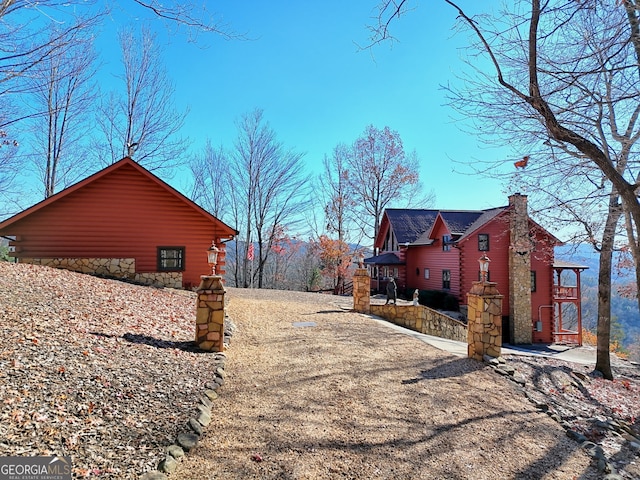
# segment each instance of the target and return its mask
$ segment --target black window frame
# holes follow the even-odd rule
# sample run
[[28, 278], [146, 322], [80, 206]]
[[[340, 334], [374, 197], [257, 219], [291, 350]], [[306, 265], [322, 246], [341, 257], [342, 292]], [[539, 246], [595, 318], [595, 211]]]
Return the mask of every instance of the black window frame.
[[[185, 270], [185, 254], [186, 248], [183, 246], [157, 246], [157, 270], [160, 272], [181, 272]], [[178, 256], [163, 256], [163, 252], [177, 252]], [[168, 261], [177, 261], [177, 265], [173, 266], [168, 266], [164, 263]]]
[[450, 290], [451, 288], [451, 271], [447, 269], [443, 269], [442, 272], [442, 286], [443, 290]]
[[[484, 233], [480, 233], [479, 235], [478, 233], [478, 251], [489, 251], [490, 247], [489, 234]], [[482, 248], [482, 245], [481, 238], [486, 240], [486, 248]]]
[[531, 273], [531, 292], [536, 292], [537, 286], [537, 282], [536, 273], [537, 272], [532, 270], [530, 273]]

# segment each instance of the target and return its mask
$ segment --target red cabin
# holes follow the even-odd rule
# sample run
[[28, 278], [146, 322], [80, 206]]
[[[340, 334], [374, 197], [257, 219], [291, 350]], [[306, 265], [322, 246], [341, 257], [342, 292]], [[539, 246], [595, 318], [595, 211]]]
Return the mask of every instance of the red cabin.
[[127, 157], [93, 175], [0, 223], [0, 235], [11, 239], [12, 254], [20, 262], [39, 264], [153, 284], [181, 288], [189, 288], [200, 284], [200, 275], [212, 273], [208, 264], [207, 251], [214, 243], [220, 249], [216, 273], [224, 273], [224, 242], [235, 237], [237, 231], [216, 218], [131, 159]]
[[[466, 294], [480, 278], [479, 258], [486, 254], [490, 260], [488, 281], [496, 283], [499, 291], [503, 296], [503, 341], [510, 343], [541, 343], [568, 342], [581, 344], [580, 272], [588, 267], [554, 262], [554, 247], [561, 244], [559, 240], [532, 220], [527, 214], [527, 196], [516, 194], [509, 197], [509, 206], [477, 211], [386, 209], [374, 244], [380, 255], [364, 260], [372, 269], [373, 286], [383, 293], [387, 278], [394, 276], [400, 290], [441, 290], [457, 297], [462, 312], [466, 311]], [[574, 273], [575, 284], [571, 287], [561, 285], [565, 270]], [[575, 310], [570, 314], [576, 321], [572, 330], [563, 327], [563, 319], [568, 319], [567, 306]]]

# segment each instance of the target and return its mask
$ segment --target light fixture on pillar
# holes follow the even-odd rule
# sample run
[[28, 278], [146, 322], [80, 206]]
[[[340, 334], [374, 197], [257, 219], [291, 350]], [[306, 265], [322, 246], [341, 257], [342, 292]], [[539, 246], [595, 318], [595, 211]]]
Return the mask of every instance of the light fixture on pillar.
[[487, 281], [489, 269], [489, 264], [491, 260], [485, 255], [487, 254], [483, 254], [483, 255], [478, 261], [480, 266], [481, 280], [484, 283], [488, 282]]
[[215, 276], [215, 269], [217, 264], [219, 251], [221, 251], [216, 246], [214, 241], [212, 241], [212, 243], [211, 247], [207, 250], [208, 262], [211, 267], [211, 274]]
[[358, 257], [358, 268], [362, 269], [366, 267], [365, 266], [364, 261], [365, 257], [363, 252], [359, 252]]

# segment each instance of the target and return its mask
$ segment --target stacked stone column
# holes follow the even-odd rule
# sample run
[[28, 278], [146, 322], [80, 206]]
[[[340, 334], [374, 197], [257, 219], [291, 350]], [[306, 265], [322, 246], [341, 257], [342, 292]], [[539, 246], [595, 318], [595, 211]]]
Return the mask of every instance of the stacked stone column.
[[509, 196], [510, 212], [510, 236], [509, 259], [509, 274], [510, 342], [516, 344], [528, 344], [532, 343], [533, 334], [531, 306], [531, 253], [533, 249], [533, 243], [530, 237], [527, 196], [519, 194]]
[[357, 268], [353, 276], [353, 288], [354, 310], [361, 313], [370, 313], [370, 278], [366, 268]]
[[474, 282], [472, 289], [467, 295], [468, 311], [468, 357], [482, 361], [485, 354], [496, 358], [501, 355], [502, 333], [502, 297], [496, 287], [496, 283], [490, 282]]
[[197, 301], [196, 324], [195, 343], [201, 350], [222, 352], [224, 349], [225, 290], [222, 281], [222, 277], [218, 275], [201, 276], [201, 281], [196, 291], [198, 296]]

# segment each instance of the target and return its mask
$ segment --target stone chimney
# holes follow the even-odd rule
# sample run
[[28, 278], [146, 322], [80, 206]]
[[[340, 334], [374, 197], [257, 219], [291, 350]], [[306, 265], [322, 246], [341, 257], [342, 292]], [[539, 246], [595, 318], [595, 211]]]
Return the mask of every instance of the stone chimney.
[[509, 314], [510, 318], [509, 325], [509, 338], [511, 344], [532, 344], [531, 286], [531, 254], [534, 244], [529, 234], [527, 196], [517, 193], [509, 196], [510, 222], [509, 273]]

